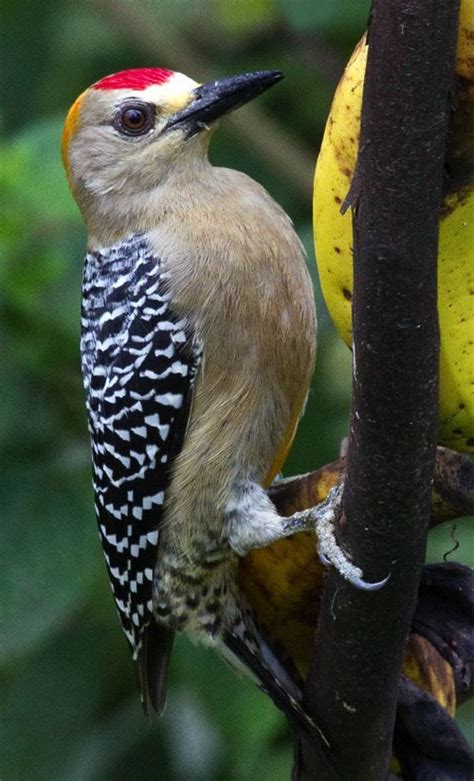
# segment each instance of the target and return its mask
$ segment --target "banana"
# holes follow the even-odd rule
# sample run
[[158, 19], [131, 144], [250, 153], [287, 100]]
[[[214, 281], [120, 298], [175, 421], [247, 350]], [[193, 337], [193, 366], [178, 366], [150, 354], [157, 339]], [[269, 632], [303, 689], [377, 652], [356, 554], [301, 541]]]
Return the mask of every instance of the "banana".
[[[453, 449], [474, 453], [474, 178], [473, 174], [474, 156], [474, 6], [474, 0], [462, 0], [461, 4], [456, 57], [457, 94], [455, 108], [450, 122], [446, 166], [448, 176], [440, 218], [438, 265], [438, 303], [441, 338], [440, 373], [440, 421], [439, 442]], [[350, 211], [342, 215], [340, 209], [349, 189], [357, 157], [363, 87], [367, 58], [367, 48], [364, 37], [355, 48], [335, 93], [315, 171], [313, 213], [316, 256], [323, 294], [332, 319], [345, 343], [351, 346], [352, 252], [352, 223]]]

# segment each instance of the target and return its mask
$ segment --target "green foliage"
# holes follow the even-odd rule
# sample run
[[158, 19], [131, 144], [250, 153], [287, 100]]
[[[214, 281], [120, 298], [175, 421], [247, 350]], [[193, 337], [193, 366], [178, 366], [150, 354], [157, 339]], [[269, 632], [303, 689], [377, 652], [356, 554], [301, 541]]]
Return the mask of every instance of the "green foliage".
[[344, 42], [350, 37], [354, 43], [361, 31], [366, 27], [368, 4], [364, 2], [353, 2], [353, 0], [340, 0], [336, 3], [332, 0], [320, 0], [316, 3], [311, 0], [302, 0], [298, 2], [291, 0], [278, 0], [279, 7], [288, 24], [298, 30], [305, 32], [311, 32], [335, 42]]
[[[186, 70], [181, 57], [216, 76], [255, 68], [284, 67], [288, 79], [259, 101], [269, 130], [281, 126], [313, 166], [330, 100], [345, 59], [364, 28], [368, 2], [295, 0], [148, 0], [142, 3], [63, 0], [4, 0], [1, 53], [5, 85], [0, 126], [5, 130], [0, 142], [0, 339], [2, 359], [0, 534], [0, 677], [2, 684], [0, 711], [0, 777], [6, 781], [78, 781], [138, 779], [276, 781], [288, 778], [292, 747], [282, 716], [250, 682], [239, 679], [211, 653], [178, 638], [172, 665], [169, 708], [164, 719], [149, 723], [142, 717], [133, 664], [114, 609], [97, 534], [90, 485], [90, 459], [79, 371], [78, 349], [82, 262], [86, 237], [79, 214], [68, 191], [58, 152], [62, 118], [77, 94], [99, 77], [124, 67], [154, 64]], [[307, 409], [286, 472], [302, 472], [334, 458], [347, 428], [350, 387], [350, 354], [336, 336], [325, 311], [314, 270], [309, 194], [296, 182], [290, 163], [286, 172], [234, 135], [231, 118], [218, 133], [212, 151], [214, 162], [242, 169], [262, 182], [292, 216], [309, 252], [320, 313], [319, 365]], [[448, 529], [436, 531], [437, 558], [452, 547]], [[469, 535], [467, 525], [458, 524], [461, 558], [465, 558]], [[154, 56], [148, 32], [156, 30], [163, 36]], [[132, 10], [132, 22], [125, 22], [118, 11], [123, 5]], [[326, 57], [318, 60], [317, 39], [324, 42]], [[179, 42], [171, 52], [163, 47], [166, 40]], [[305, 33], [301, 40], [291, 37], [294, 30]]]

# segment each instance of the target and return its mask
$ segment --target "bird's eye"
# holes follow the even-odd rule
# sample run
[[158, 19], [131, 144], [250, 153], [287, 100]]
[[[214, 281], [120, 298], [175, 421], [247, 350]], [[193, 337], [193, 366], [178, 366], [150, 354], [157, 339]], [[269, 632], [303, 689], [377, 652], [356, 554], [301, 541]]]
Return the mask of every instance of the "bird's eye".
[[125, 135], [132, 136], [138, 136], [143, 135], [153, 128], [154, 124], [154, 112], [152, 108], [149, 104], [139, 102], [125, 104], [121, 108], [113, 123], [117, 130]]

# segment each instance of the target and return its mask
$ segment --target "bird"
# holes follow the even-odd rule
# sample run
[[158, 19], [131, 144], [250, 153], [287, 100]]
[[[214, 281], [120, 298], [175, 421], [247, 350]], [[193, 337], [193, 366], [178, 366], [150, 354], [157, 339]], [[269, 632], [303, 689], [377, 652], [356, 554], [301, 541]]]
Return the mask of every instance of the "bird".
[[[248, 673], [289, 717], [315, 727], [301, 706], [301, 684], [294, 663], [276, 650], [239, 584], [239, 563], [249, 552], [314, 526], [314, 514], [304, 512], [282, 519], [266, 492], [284, 462], [307, 398], [314, 367], [317, 329], [313, 291], [303, 246], [289, 218], [262, 186], [242, 172], [212, 165], [208, 156], [209, 141], [220, 119], [281, 81], [280, 70], [246, 73], [201, 84], [180, 73], [157, 67], [124, 70], [101, 79], [79, 95], [67, 115], [62, 138], [62, 154], [69, 185], [88, 228], [81, 319], [81, 363], [92, 452], [95, 509], [111, 586], [122, 625], [138, 667], [144, 707], [162, 714], [166, 701], [167, 676], [174, 635], [178, 630], [215, 649], [235, 668]], [[322, 511], [331, 513], [331, 502]]]
[[[304, 250], [288, 217], [261, 186], [241, 172], [212, 166], [208, 158], [209, 141], [220, 119], [280, 81], [279, 70], [248, 73], [201, 84], [180, 73], [161, 68], [123, 70], [99, 80], [77, 98], [67, 116], [62, 137], [62, 156], [70, 186], [88, 229], [81, 320], [81, 360], [91, 447], [96, 514], [110, 581], [120, 620], [138, 666], [144, 710], [162, 713], [166, 703], [167, 677], [174, 635], [178, 630], [214, 649], [239, 672], [247, 673], [287, 715], [327, 746], [327, 739], [305, 710], [302, 695], [322, 587], [323, 563], [316, 557], [316, 537], [329, 539], [322, 562], [335, 556], [339, 570], [359, 588], [374, 588], [362, 579], [362, 573], [336, 549], [329, 529], [338, 505], [342, 486], [331, 472], [320, 483], [315, 507], [297, 506], [288, 517], [279, 515], [268, 490], [284, 463], [305, 404], [314, 367], [317, 329], [313, 293]], [[435, 681], [434, 695], [448, 707], [452, 689]], [[423, 684], [420, 661], [415, 653], [415, 673]]]

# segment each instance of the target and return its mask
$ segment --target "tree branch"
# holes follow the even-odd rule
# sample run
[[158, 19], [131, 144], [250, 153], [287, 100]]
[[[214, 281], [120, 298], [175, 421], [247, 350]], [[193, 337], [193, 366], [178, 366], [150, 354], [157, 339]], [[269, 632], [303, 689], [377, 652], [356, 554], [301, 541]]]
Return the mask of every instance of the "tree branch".
[[[454, 451], [438, 445], [436, 455], [433, 486], [431, 496], [431, 513], [430, 524], [431, 528], [467, 515], [474, 515], [474, 464], [468, 454]], [[313, 507], [326, 499], [329, 491], [344, 479], [346, 471], [346, 459], [342, 457], [334, 461], [306, 474], [279, 480], [272, 484], [268, 492], [280, 515], [285, 516]]]
[[[402, 659], [415, 606], [426, 546], [438, 419], [438, 335], [436, 286], [438, 223], [442, 194], [443, 168], [452, 87], [458, 6], [451, 0], [375, 0], [364, 90], [358, 165], [350, 196], [354, 230], [354, 284], [353, 317], [354, 350], [352, 415], [342, 516], [337, 531], [357, 565], [363, 568], [367, 581], [380, 580], [390, 572], [390, 581], [381, 591], [369, 593], [357, 591], [332, 570], [324, 593], [304, 704], [330, 740], [335, 767], [341, 778], [353, 781], [378, 781], [387, 777]], [[301, 737], [298, 778], [325, 780], [324, 768], [320, 772], [308, 743]]]

